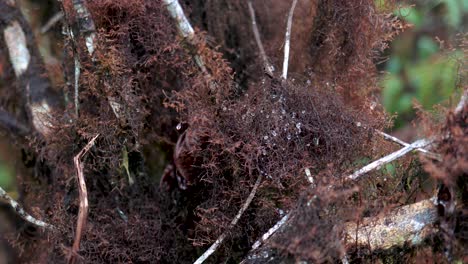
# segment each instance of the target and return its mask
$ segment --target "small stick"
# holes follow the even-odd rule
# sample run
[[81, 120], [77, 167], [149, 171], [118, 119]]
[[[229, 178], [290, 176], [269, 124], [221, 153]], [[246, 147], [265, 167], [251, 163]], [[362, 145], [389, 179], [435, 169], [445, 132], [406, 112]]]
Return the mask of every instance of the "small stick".
[[69, 33], [71, 38], [74, 43], [75, 48], [74, 49], [74, 56], [73, 54], [74, 60], [74, 94], [75, 114], [78, 119], [79, 113], [79, 88], [80, 68], [81, 66], [78, 53], [77, 51], [76, 44], [77, 44], [75, 40], [72, 32], [70, 28], [69, 29]]
[[259, 175], [253, 188], [244, 204], [235, 217], [231, 222], [228, 228], [215, 242], [207, 251], [194, 262], [194, 264], [200, 264], [204, 262], [208, 257], [216, 251], [216, 250], [221, 244], [227, 236], [229, 231], [235, 226], [241, 217], [244, 212], [248, 207], [252, 201], [260, 184], [262, 179], [262, 175]]
[[193, 38], [195, 34], [193, 28], [185, 15], [181, 6], [178, 0], [163, 0], [163, 2], [167, 7], [168, 12], [169, 12], [171, 17], [174, 19], [177, 24], [179, 32], [183, 38], [189, 38], [189, 39]]
[[289, 60], [290, 44], [291, 32], [293, 16], [295, 7], [297, 3], [297, 0], [293, 0], [293, 2], [291, 8], [289, 12], [287, 23], [287, 27], [285, 35], [285, 40], [283, 68], [282, 77], [285, 81], [287, 78], [288, 66]]
[[455, 114], [456, 114], [462, 111], [468, 100], [468, 89], [465, 89], [462, 95], [458, 104], [455, 109]]
[[[165, 4], [168, 11], [170, 15], [176, 23], [179, 33], [190, 46], [194, 47], [196, 46], [193, 40], [195, 35], [194, 29], [190, 23], [185, 15], [183, 10], [178, 0], [163, 0], [164, 5]], [[208, 75], [208, 72], [205, 66], [203, 59], [200, 55], [196, 54], [195, 53], [194, 58], [195, 62], [202, 71], [204, 73]]]
[[422, 140], [418, 140], [411, 144], [397, 151], [390, 154], [371, 163], [358, 170], [352, 174], [347, 177], [348, 178], [352, 180], [355, 180], [362, 175], [367, 173], [373, 170], [378, 169], [382, 166], [395, 160], [405, 155], [413, 150], [418, 148], [422, 148], [432, 143], [434, 141], [425, 139], [420, 139]]
[[263, 235], [262, 235], [261, 239], [257, 240], [252, 247], [253, 251], [254, 250], [260, 247], [260, 245], [275, 233], [280, 227], [284, 225], [289, 218], [289, 213], [284, 216], [272, 227]]
[[248, 3], [249, 13], [251, 18], [252, 24], [252, 28], [257, 45], [259, 49], [262, 60], [263, 60], [266, 73], [270, 76], [273, 76], [274, 68], [269, 62], [265, 52], [264, 47], [261, 40], [259, 31], [257, 25], [255, 14], [255, 12], [251, 1], [250, 0], [246, 3]]
[[86, 146], [75, 156], [73, 160], [75, 165], [79, 187], [79, 195], [80, 201], [75, 238], [72, 248], [72, 255], [68, 263], [75, 263], [75, 256], [79, 250], [80, 243], [82, 234], [86, 224], [88, 212], [88, 202], [87, 189], [85, 180], [84, 176], [82, 163], [80, 159], [84, 156], [95, 143], [95, 141], [99, 135], [98, 133], [94, 138], [92, 138]]
[[[383, 136], [383, 138], [387, 140], [392, 141], [401, 145], [405, 147], [410, 145], [410, 144], [399, 139], [393, 136], [379, 130], [375, 130], [375, 132], [376, 132], [382, 136]], [[440, 154], [435, 153], [423, 148], [416, 148], [416, 150], [426, 155], [431, 158], [441, 161], [441, 157]]]
[[55, 24], [61, 20], [64, 16], [63, 12], [60, 11], [51, 17], [44, 26], [42, 26], [40, 30], [41, 34], [44, 34], [50, 30]]
[[65, 16], [68, 23], [67, 28], [68, 34], [71, 40], [73, 52], [74, 64], [74, 96], [75, 114], [77, 118], [79, 114], [79, 80], [81, 71], [81, 67], [79, 55], [79, 46], [78, 39], [81, 35], [85, 40], [86, 48], [92, 60], [94, 60], [93, 54], [96, 47], [96, 31], [94, 22], [83, 0], [71, 0], [71, 5], [72, 9], [76, 14], [76, 21], [73, 23], [76, 24], [78, 37], [75, 35], [72, 29], [72, 23], [70, 20], [70, 14], [65, 13], [65, 7], [63, 12], [60, 13]]
[[54, 226], [51, 225], [35, 218], [26, 212], [21, 205], [10, 196], [8, 194], [4, 189], [0, 187], [0, 198], [2, 198], [7, 201], [11, 208], [22, 218], [26, 221], [36, 226], [49, 229], [54, 229]]

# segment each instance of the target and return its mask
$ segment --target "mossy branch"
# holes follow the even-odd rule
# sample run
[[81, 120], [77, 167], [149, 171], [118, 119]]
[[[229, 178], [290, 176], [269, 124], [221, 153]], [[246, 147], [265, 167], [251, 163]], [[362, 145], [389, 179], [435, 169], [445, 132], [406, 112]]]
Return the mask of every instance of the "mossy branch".
[[32, 216], [26, 212], [20, 204], [9, 195], [8, 194], [4, 189], [0, 187], [0, 198], [4, 199], [16, 213], [17, 214], [26, 221], [34, 225], [42, 228], [53, 229], [54, 229], [54, 226], [43, 221], [37, 219]]

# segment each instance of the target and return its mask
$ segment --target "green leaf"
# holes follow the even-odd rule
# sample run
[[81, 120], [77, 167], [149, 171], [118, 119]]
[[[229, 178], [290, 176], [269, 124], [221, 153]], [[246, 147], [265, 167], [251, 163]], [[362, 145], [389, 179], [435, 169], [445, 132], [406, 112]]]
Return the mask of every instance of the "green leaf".
[[395, 166], [391, 163], [389, 163], [385, 165], [385, 170], [386, 174], [387, 174], [393, 177], [396, 175], [396, 170]]
[[0, 164], [0, 187], [1, 187], [7, 191], [12, 189], [14, 184], [14, 175], [10, 168], [1, 163]]
[[423, 60], [427, 59], [428, 58], [439, 50], [439, 46], [430, 38], [426, 36], [419, 38], [417, 45], [418, 45], [418, 54], [420, 59]]
[[391, 74], [386, 76], [386, 77], [383, 81], [383, 89], [382, 94], [383, 102], [384, 106], [388, 112], [392, 113], [398, 111], [398, 110], [395, 106], [395, 102], [398, 100], [401, 95], [403, 88], [403, 82], [397, 75]]
[[453, 27], [453, 28], [457, 28], [462, 23], [463, 13], [463, 9], [464, 3], [461, 2], [463, 1], [457, 0], [444, 0], [445, 4], [447, 8], [447, 12], [445, 13], [445, 17], [446, 23]]
[[387, 63], [386, 68], [386, 69], [389, 73], [396, 74], [401, 70], [402, 66], [401, 59], [395, 56], [394, 56], [392, 57], [391, 57]]
[[419, 11], [413, 7], [401, 7], [394, 11], [394, 14], [400, 18], [404, 19], [407, 22], [413, 24], [415, 28], [419, 28], [422, 25], [423, 21], [423, 17]]
[[397, 112], [402, 113], [406, 113], [412, 111], [412, 104], [414, 97], [413, 95], [409, 94], [403, 94], [400, 99], [396, 102], [396, 106]]

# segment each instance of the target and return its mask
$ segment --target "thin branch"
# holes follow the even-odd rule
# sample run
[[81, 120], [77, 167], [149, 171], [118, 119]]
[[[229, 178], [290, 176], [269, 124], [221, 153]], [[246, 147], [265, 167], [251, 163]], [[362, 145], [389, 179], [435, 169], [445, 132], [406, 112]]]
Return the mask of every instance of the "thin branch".
[[51, 225], [35, 218], [26, 212], [21, 205], [10, 196], [8, 194], [4, 189], [0, 187], [0, 198], [1, 198], [7, 201], [11, 208], [22, 218], [26, 221], [36, 226], [49, 229], [54, 229], [54, 226]]
[[[168, 11], [170, 15], [174, 20], [177, 26], [179, 33], [184, 39], [191, 47], [191, 48], [195, 50], [196, 44], [194, 41], [195, 33], [193, 28], [185, 15], [183, 10], [178, 0], [163, 0], [164, 5], [165, 4]], [[208, 74], [208, 72], [205, 66], [203, 58], [199, 54], [195, 54], [194, 59], [196, 63], [202, 71], [203, 73]]]
[[193, 38], [195, 33], [194, 32], [193, 28], [185, 15], [181, 6], [178, 0], [163, 0], [163, 2], [166, 6], [168, 11], [169, 11], [171, 17], [176, 21], [180, 35], [184, 38], [188, 38], [191, 39]]
[[252, 24], [252, 28], [257, 45], [260, 52], [261, 57], [263, 61], [265, 70], [266, 72], [269, 76], [273, 76], [274, 69], [273, 65], [270, 64], [265, 52], [264, 47], [262, 43], [259, 31], [256, 20], [255, 13], [252, 3], [250, 0], [247, 1]]
[[[401, 145], [405, 147], [411, 145], [393, 136], [379, 130], [375, 130], [375, 132], [376, 132], [382, 136], [383, 136], [383, 138], [387, 140], [392, 141]], [[433, 159], [441, 161], [441, 157], [440, 154], [435, 153], [428, 150], [424, 148], [416, 148], [416, 150], [420, 152]]]
[[56, 24], [61, 20], [62, 20], [64, 16], [63, 12], [59, 11], [61, 12], [58, 12], [54, 15], [42, 26], [40, 30], [41, 34], [45, 34], [47, 32]]
[[[72, 16], [66, 12], [68, 11], [63, 7], [63, 13], [67, 22], [67, 31], [71, 40], [74, 62], [74, 98], [75, 114], [78, 118], [79, 112], [79, 81], [81, 70], [81, 66], [79, 54], [79, 47], [77, 38], [81, 36], [85, 41], [86, 48], [92, 60], [94, 60], [93, 56], [96, 46], [96, 32], [95, 25], [90, 13], [83, 0], [67, 0], [72, 3], [66, 4], [73, 9], [68, 12], [72, 12], [77, 15]], [[69, 19], [74, 16], [76, 20], [72, 23]]]
[[75, 110], [75, 114], [78, 118], [79, 114], [79, 87], [80, 69], [81, 65], [79, 61], [78, 55], [76, 52], [74, 55], [74, 89], [74, 98]]
[[284, 56], [283, 67], [282, 77], [285, 81], [287, 79], [288, 67], [289, 60], [290, 46], [291, 33], [293, 17], [294, 12], [297, 2], [297, 0], [293, 0], [293, 2], [288, 16], [287, 25], [285, 36]]
[[72, 0], [72, 6], [76, 14], [77, 22], [76, 24], [79, 35], [85, 39], [85, 44], [88, 52], [92, 59], [94, 59], [93, 56], [96, 46], [96, 30], [94, 22], [88, 9], [87, 8], [84, 0]]
[[390, 154], [371, 163], [358, 170], [352, 174], [347, 177], [352, 180], [356, 180], [359, 177], [373, 170], [378, 169], [382, 166], [395, 160], [418, 148], [422, 148], [432, 143], [434, 141], [425, 139], [421, 139], [416, 141], [413, 143], [397, 151]]
[[262, 235], [261, 239], [257, 240], [252, 247], [253, 250], [259, 248], [262, 243], [263, 243], [273, 235], [280, 227], [284, 225], [289, 218], [289, 214], [287, 214], [284, 216], [271, 228], [263, 235]]
[[456, 114], [462, 111], [466, 104], [467, 104], [468, 100], [468, 89], [464, 89], [463, 93], [458, 104], [455, 109], [455, 112]]
[[67, 31], [72, 43], [73, 56], [74, 60], [74, 98], [75, 114], [77, 118], [79, 115], [79, 80], [81, 71], [80, 70], [81, 65], [80, 63], [77, 45], [77, 42], [70, 26], [67, 26]]
[[72, 248], [72, 254], [70, 258], [69, 263], [75, 263], [75, 257], [79, 249], [81, 239], [83, 231], [86, 225], [88, 212], [88, 200], [87, 189], [81, 159], [90, 149], [95, 143], [95, 140], [98, 138], [99, 134], [98, 134], [88, 142], [88, 143], [73, 159], [77, 175], [77, 178], [79, 186], [79, 195], [80, 201], [75, 238]]
[[224, 240], [227, 236], [229, 231], [235, 226], [245, 211], [249, 206], [253, 199], [260, 184], [262, 179], [262, 175], [259, 175], [253, 188], [244, 204], [230, 224], [226, 231], [222, 234], [208, 250], [193, 263], [196, 264], [200, 264], [204, 262], [210, 255], [214, 253]]

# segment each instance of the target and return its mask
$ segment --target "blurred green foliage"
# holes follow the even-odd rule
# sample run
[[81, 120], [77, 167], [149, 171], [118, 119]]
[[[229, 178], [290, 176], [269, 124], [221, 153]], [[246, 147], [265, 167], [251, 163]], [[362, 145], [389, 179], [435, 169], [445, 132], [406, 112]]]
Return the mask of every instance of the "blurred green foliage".
[[400, 7], [394, 11], [395, 15], [414, 26], [400, 35], [391, 45], [388, 61], [385, 64], [383, 69], [386, 73], [382, 79], [382, 103], [389, 113], [396, 113], [395, 128], [403, 127], [410, 121], [414, 119], [415, 112], [413, 106], [414, 100], [425, 109], [431, 109], [434, 105], [442, 102], [453, 95], [458, 81], [458, 69], [463, 58], [463, 51], [455, 49], [444, 49], [443, 45], [454, 42], [457, 33], [464, 32], [468, 13], [468, 0], [420, 0], [411, 5]]
[[14, 175], [11, 169], [12, 168], [10, 168], [0, 161], [0, 187], [7, 191], [10, 191], [14, 189]]

